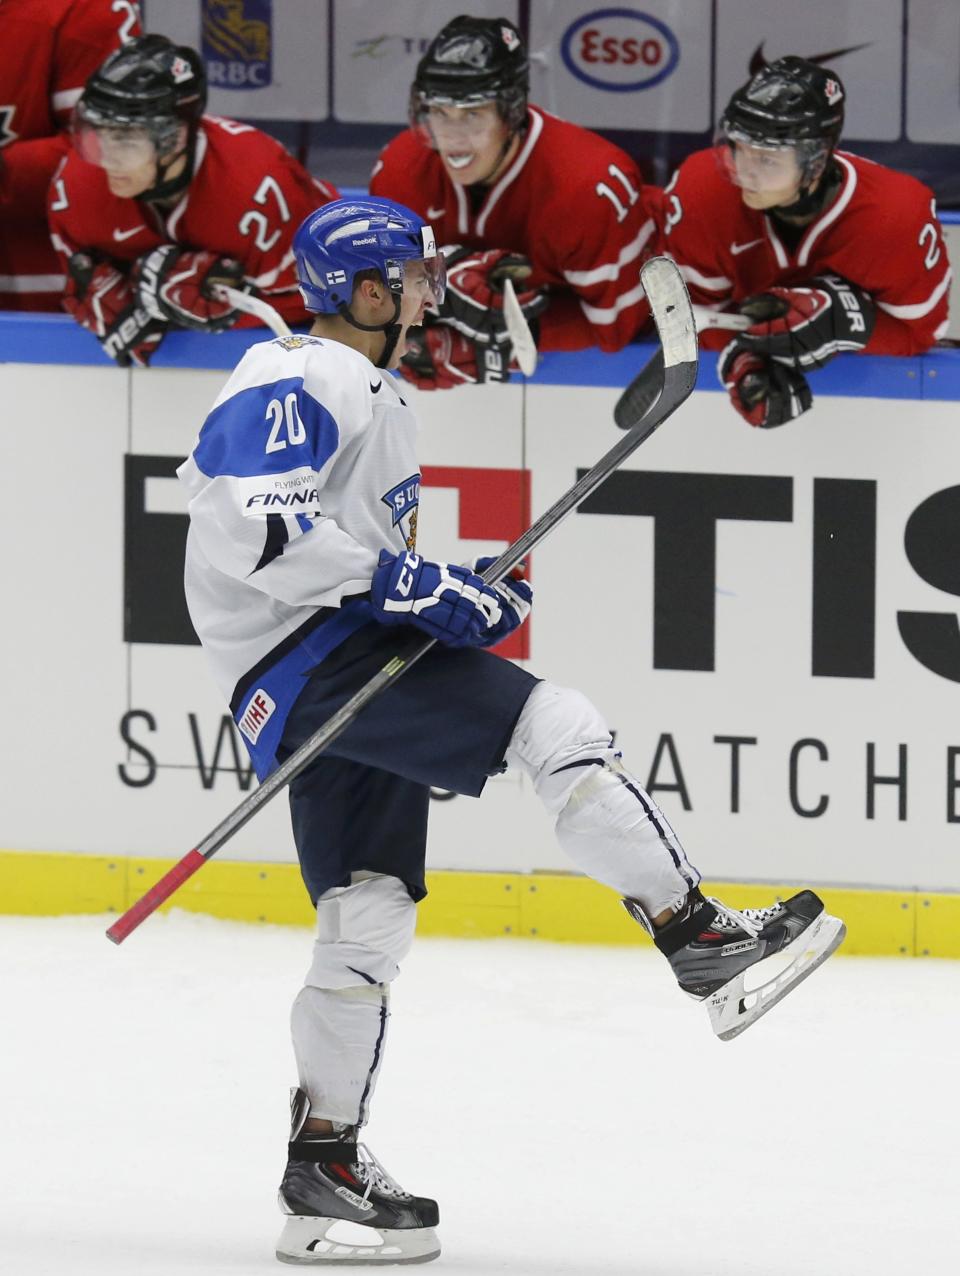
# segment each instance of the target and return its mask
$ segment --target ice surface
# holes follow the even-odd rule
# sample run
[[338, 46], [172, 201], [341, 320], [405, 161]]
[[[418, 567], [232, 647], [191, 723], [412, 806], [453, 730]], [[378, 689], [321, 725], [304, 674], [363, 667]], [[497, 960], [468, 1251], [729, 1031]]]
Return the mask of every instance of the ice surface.
[[[423, 940], [417, 943], [395, 988], [389, 1048], [367, 1141], [405, 1186], [440, 1199], [443, 1253], [432, 1271], [577, 1276], [894, 1276], [955, 1271], [960, 1159], [960, 962], [835, 958], [744, 1037], [724, 1045], [711, 1035], [705, 1012], [680, 994], [655, 953], [528, 942]], [[106, 918], [0, 919], [0, 1271], [11, 1276], [137, 1276], [280, 1272], [271, 1253], [281, 1224], [274, 1197], [285, 1155], [288, 1086], [293, 1076], [286, 1015], [309, 959], [309, 932], [174, 915], [154, 918], [117, 950], [102, 936]]]

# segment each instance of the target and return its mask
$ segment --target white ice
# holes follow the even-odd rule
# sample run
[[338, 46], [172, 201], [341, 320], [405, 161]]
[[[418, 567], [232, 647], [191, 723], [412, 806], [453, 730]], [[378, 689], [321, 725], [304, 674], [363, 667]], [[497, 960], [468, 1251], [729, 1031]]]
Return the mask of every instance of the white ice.
[[[465, 941], [419, 939], [395, 990], [388, 1055], [366, 1141], [407, 1188], [440, 1199], [443, 1254], [433, 1268], [468, 1276], [515, 1272], [537, 1276], [908, 1276], [955, 1272], [960, 1191], [960, 962], [835, 958], [745, 1036], [725, 1045], [712, 1038], [704, 1010], [682, 996], [656, 953], [505, 940]], [[0, 1271], [11, 1276], [133, 1276], [280, 1273], [271, 1251], [281, 1223], [274, 1197], [285, 1156], [287, 1087], [293, 1077], [286, 1016], [309, 956], [309, 932], [176, 915], [153, 918], [118, 950], [103, 938], [104, 918], [0, 919]]]

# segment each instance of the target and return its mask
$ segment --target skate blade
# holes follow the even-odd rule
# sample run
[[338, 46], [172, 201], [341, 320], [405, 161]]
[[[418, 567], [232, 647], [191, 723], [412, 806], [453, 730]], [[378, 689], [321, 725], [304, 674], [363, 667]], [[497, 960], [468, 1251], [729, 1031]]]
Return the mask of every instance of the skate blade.
[[764, 1015], [808, 977], [840, 946], [846, 934], [845, 924], [839, 919], [822, 911], [817, 918], [780, 953], [769, 959], [789, 957], [789, 962], [777, 974], [750, 991], [746, 991], [745, 982], [748, 975], [759, 971], [759, 966], [749, 968], [723, 986], [706, 999], [711, 1025], [716, 1035], [723, 1041], [732, 1040]]
[[294, 1215], [287, 1218], [275, 1251], [277, 1260], [288, 1264], [317, 1266], [325, 1264], [342, 1266], [397, 1265], [429, 1262], [438, 1257], [441, 1251], [436, 1231], [432, 1228], [389, 1229], [351, 1223], [342, 1219]]

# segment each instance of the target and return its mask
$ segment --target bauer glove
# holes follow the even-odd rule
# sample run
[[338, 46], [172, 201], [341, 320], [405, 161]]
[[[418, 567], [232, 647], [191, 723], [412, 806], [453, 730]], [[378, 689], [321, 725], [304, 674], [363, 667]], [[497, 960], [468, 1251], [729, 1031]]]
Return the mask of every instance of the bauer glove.
[[438, 313], [442, 320], [478, 344], [509, 344], [503, 301], [504, 280], [509, 277], [517, 289], [517, 299], [526, 322], [531, 325], [548, 304], [548, 294], [542, 289], [527, 288], [521, 291], [522, 281], [527, 280], [533, 271], [529, 260], [520, 254], [497, 250], [474, 250], [452, 245], [444, 249], [446, 261], [446, 294]]
[[773, 359], [742, 348], [739, 335], [719, 356], [718, 375], [729, 395], [733, 407], [752, 426], [763, 428], [777, 427], [800, 416], [812, 406], [812, 394], [802, 373]]
[[841, 351], [862, 351], [870, 340], [876, 321], [875, 306], [870, 296], [861, 289], [836, 276], [823, 276], [810, 281], [809, 286], [785, 288], [776, 287], [745, 300], [739, 306], [740, 311], [752, 320], [752, 326], [737, 337], [743, 347], [801, 369], [813, 369], [821, 367]]
[[79, 252], [72, 255], [68, 262], [67, 288], [63, 301], [64, 308], [84, 327], [95, 334], [105, 352], [121, 367], [146, 366], [166, 333], [168, 323], [151, 315], [139, 302], [132, 282], [109, 262], [97, 262], [87, 253]]
[[210, 331], [222, 331], [232, 326], [240, 313], [227, 302], [216, 299], [211, 291], [213, 284], [224, 284], [230, 287], [250, 291], [245, 282], [241, 263], [233, 259], [218, 257], [208, 252], [185, 251], [176, 245], [168, 244], [155, 249], [138, 260], [134, 269], [139, 302], [149, 314], [160, 320], [186, 328]]

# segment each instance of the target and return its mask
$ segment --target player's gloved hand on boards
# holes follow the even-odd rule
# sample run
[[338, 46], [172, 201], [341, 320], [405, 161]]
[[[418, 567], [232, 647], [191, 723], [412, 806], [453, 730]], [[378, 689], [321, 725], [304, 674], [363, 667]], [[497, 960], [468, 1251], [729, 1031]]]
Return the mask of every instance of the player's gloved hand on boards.
[[429, 561], [409, 550], [398, 556], [382, 549], [372, 580], [372, 600], [374, 616], [381, 624], [412, 624], [448, 647], [488, 646], [503, 618], [503, 606], [500, 594], [466, 567]]
[[533, 272], [529, 260], [520, 254], [499, 250], [474, 250], [456, 246], [444, 247], [446, 271], [446, 294], [438, 313], [443, 321], [478, 343], [509, 343], [503, 307], [503, 285], [507, 276], [513, 281], [521, 311], [529, 324], [535, 324], [536, 317], [548, 306], [548, 295], [543, 289], [523, 288], [522, 283]]
[[804, 369], [819, 368], [841, 351], [860, 351], [866, 346], [872, 334], [876, 319], [875, 306], [870, 296], [861, 289], [836, 276], [823, 276], [811, 280], [809, 286], [785, 288], [776, 287], [740, 302], [740, 311], [753, 321], [752, 326], [738, 336], [743, 347]]
[[159, 246], [139, 259], [134, 269], [139, 303], [154, 317], [181, 327], [210, 331], [222, 331], [232, 326], [240, 313], [228, 303], [216, 299], [210, 288], [217, 283], [246, 291], [242, 263], [207, 252], [185, 251], [175, 244]]
[[[529, 616], [533, 599], [532, 588], [525, 578], [523, 566], [519, 565], [498, 582], [491, 586], [501, 598], [502, 620], [489, 630], [489, 637], [478, 645], [486, 647], [494, 646], [520, 627]], [[467, 564], [468, 569], [480, 576], [495, 560], [495, 556], [480, 556]]]
[[64, 308], [83, 326], [95, 334], [106, 353], [122, 367], [136, 366], [145, 367], [166, 333], [167, 323], [152, 316], [138, 302], [135, 289], [130, 280], [108, 262], [97, 262], [87, 253], [77, 252], [69, 260], [66, 292], [63, 301]]
[[480, 344], [443, 323], [434, 322], [408, 332], [408, 348], [399, 365], [399, 371], [404, 378], [421, 389], [428, 390], [453, 388], [460, 385], [508, 381], [511, 367], [508, 349], [496, 344]]
[[738, 413], [752, 426], [766, 428], [779, 426], [800, 416], [812, 406], [812, 394], [802, 372], [766, 356], [742, 348], [739, 336], [721, 352], [718, 364], [718, 375]]

